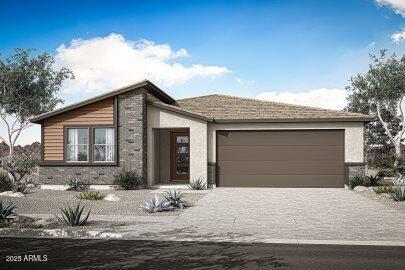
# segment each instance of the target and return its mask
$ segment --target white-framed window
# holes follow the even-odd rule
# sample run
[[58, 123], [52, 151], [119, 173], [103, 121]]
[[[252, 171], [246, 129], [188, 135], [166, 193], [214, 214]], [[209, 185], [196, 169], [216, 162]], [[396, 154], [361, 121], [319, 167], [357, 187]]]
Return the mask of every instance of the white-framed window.
[[67, 128], [67, 162], [89, 162], [89, 128]]
[[94, 127], [93, 136], [93, 162], [115, 162], [115, 132], [114, 128], [100, 127]]

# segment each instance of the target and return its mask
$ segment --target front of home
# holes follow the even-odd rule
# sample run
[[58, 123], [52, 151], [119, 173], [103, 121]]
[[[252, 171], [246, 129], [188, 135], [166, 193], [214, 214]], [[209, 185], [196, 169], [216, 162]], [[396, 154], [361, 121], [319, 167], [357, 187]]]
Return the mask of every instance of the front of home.
[[175, 100], [149, 81], [143, 81], [36, 117], [31, 121], [41, 125], [42, 141], [40, 173], [40, 182], [44, 185], [63, 185], [68, 177], [78, 177], [95, 185], [110, 185], [114, 176], [124, 167], [134, 169], [142, 176], [146, 187], [186, 184], [191, 180], [201, 179], [210, 187], [342, 187], [350, 174], [364, 171], [364, 143], [363, 134], [364, 124], [373, 120], [370, 116], [359, 114], [220, 95], [211, 95], [180, 100]]

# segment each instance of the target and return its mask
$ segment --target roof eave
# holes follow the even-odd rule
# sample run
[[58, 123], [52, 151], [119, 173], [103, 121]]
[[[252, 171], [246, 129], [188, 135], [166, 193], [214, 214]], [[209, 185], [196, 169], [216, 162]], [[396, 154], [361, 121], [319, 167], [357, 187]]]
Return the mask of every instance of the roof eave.
[[147, 80], [142, 81], [131, 85], [116, 89], [116, 90], [103, 94], [69, 105], [52, 111], [47, 113], [42, 114], [32, 118], [29, 122], [39, 124], [45, 119], [74, 109], [96, 102], [109, 98], [113, 97], [126, 92], [137, 89], [144, 88], [148, 91], [153, 95], [165, 102], [170, 103], [175, 103], [174, 99], [164, 92], [151, 82]]
[[175, 112], [181, 114], [195, 118], [205, 121], [209, 122], [213, 122], [213, 119], [208, 118], [198, 114], [186, 111], [183, 110], [179, 108], [180, 109], [175, 108], [172, 106], [166, 105], [159, 103], [154, 102], [149, 100], [147, 100], [147, 104], [150, 105], [160, 108], [165, 109], [169, 111]]

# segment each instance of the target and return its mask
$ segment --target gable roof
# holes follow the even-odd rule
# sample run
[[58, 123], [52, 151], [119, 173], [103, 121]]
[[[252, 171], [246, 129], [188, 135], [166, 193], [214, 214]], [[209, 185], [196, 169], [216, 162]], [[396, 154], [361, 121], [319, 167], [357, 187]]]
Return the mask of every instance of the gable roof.
[[253, 122], [268, 121], [281, 122], [285, 121], [290, 122], [313, 121], [359, 121], [368, 122], [374, 120], [373, 116], [355, 113], [333, 110], [297, 105], [287, 104], [278, 102], [266, 101], [216, 94], [177, 100], [176, 105], [183, 109], [196, 113], [207, 118], [213, 119], [216, 122], [245, 122], [249, 121]]
[[367, 115], [319, 108], [268, 101], [216, 94], [184, 99], [175, 100], [148, 80], [145, 80], [134, 84], [117, 89], [113, 91], [60, 108], [50, 112], [39, 115], [31, 119], [31, 123], [39, 123], [45, 119], [65, 112], [127, 92], [137, 89], [143, 88], [161, 101], [156, 101], [148, 100], [148, 104], [176, 112], [210, 122], [300, 122], [339, 121], [355, 121], [366, 122], [375, 121], [374, 117]]
[[31, 123], [39, 123], [43, 120], [52, 116], [54, 116], [86, 105], [106, 99], [112, 97], [116, 96], [123, 93], [137, 89], [143, 88], [147, 90], [151, 94], [163, 101], [170, 104], [175, 102], [175, 100], [155, 85], [151, 82], [147, 80], [143, 80], [134, 84], [129, 85], [91, 98], [54, 110], [50, 112], [39, 115], [31, 119]]

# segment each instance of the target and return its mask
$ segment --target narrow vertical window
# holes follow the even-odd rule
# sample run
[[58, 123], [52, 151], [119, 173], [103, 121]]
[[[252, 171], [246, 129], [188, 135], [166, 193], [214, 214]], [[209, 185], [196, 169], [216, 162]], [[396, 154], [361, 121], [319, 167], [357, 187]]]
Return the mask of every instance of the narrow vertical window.
[[115, 160], [115, 135], [114, 128], [94, 128], [94, 162], [114, 162]]
[[67, 131], [68, 135], [67, 142], [67, 162], [88, 162], [89, 142], [89, 135], [88, 128], [68, 128]]

